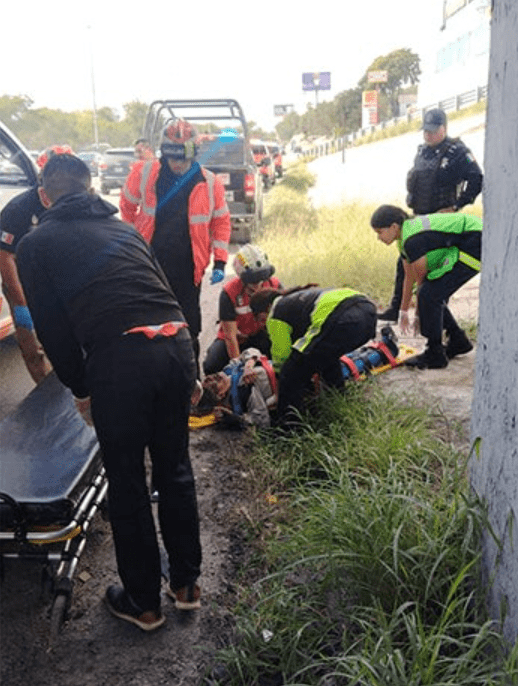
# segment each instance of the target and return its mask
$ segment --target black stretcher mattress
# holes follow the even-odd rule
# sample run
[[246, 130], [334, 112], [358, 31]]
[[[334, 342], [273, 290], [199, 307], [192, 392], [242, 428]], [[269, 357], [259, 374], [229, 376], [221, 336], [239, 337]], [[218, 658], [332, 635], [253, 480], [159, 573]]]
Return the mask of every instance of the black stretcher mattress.
[[[20, 503], [28, 525], [63, 525], [70, 521], [76, 504], [99, 469], [101, 460], [95, 431], [85, 423], [75, 408], [70, 390], [64, 387], [53, 372], [30, 393], [15, 410], [0, 423], [0, 493], [4, 493]], [[13, 508], [0, 500], [0, 531], [13, 526]]]

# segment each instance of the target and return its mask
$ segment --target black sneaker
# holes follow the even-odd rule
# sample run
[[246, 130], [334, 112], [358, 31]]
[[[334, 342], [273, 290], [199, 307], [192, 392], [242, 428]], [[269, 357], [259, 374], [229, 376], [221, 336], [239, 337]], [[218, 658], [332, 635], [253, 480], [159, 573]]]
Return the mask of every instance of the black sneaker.
[[122, 587], [114, 585], [108, 587], [105, 595], [105, 599], [108, 609], [114, 616], [134, 624], [144, 631], [151, 631], [156, 629], [163, 625], [165, 621], [165, 617], [160, 611], [150, 610], [145, 611], [138, 607]]
[[448, 367], [448, 359], [442, 347], [435, 349], [426, 348], [424, 352], [416, 356], [410, 358], [405, 361], [405, 366], [421, 369], [438, 369]]
[[180, 610], [193, 610], [201, 608], [201, 591], [200, 587], [197, 583], [193, 583], [173, 591], [171, 587], [166, 588], [166, 592], [175, 602], [176, 608]]
[[395, 322], [396, 323], [398, 322], [399, 314], [399, 309], [391, 306], [382, 312], [377, 314], [377, 318], [378, 320]]
[[462, 331], [455, 335], [450, 337], [445, 350], [447, 358], [451, 359], [458, 355], [466, 354], [474, 348], [472, 343], [463, 331]]

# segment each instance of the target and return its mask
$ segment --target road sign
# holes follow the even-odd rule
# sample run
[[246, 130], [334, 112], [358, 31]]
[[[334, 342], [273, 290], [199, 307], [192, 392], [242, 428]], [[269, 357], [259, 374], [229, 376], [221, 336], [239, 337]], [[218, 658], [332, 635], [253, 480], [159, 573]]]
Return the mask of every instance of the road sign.
[[367, 80], [371, 83], [383, 83], [387, 82], [388, 78], [388, 70], [378, 70], [376, 71], [369, 71], [367, 75]]
[[302, 87], [304, 91], [321, 90], [331, 90], [330, 76], [330, 72], [316, 72], [314, 73], [303, 73], [302, 78]]
[[293, 104], [285, 104], [283, 105], [274, 105], [274, 116], [283, 116], [288, 113], [293, 109]]

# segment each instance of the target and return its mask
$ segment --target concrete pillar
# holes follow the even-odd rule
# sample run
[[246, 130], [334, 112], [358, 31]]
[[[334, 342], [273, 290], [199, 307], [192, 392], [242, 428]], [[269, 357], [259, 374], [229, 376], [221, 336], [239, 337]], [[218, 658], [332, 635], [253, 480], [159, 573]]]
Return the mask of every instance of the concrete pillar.
[[513, 644], [518, 636], [518, 319], [518, 91], [518, 53], [516, 49], [516, 37], [518, 33], [518, 3], [514, 0], [494, 0], [492, 22], [485, 151], [484, 219], [479, 328], [472, 423], [472, 439], [480, 439], [478, 457], [475, 453], [470, 461], [471, 486], [487, 504], [489, 521], [501, 544], [499, 549], [488, 530], [483, 535], [483, 576], [488, 589], [488, 604], [492, 616], [498, 621], [504, 608], [505, 614], [502, 627], [505, 638]]

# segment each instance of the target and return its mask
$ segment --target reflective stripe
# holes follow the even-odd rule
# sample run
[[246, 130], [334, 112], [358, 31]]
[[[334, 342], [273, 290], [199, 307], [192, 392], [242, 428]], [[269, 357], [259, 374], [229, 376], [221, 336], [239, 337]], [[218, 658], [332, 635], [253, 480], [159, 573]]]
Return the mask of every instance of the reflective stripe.
[[227, 250], [228, 246], [228, 243], [227, 242], [219, 241], [214, 241], [213, 246], [215, 248], [220, 248], [224, 250]]
[[147, 325], [137, 326], [125, 331], [123, 335], [138, 333], [142, 333], [151, 340], [157, 336], [169, 337], [175, 336], [180, 329], [187, 327], [187, 323], [185, 322], [170, 321], [159, 325]]
[[237, 315], [244, 315], [248, 314], [252, 312], [251, 307], [247, 305], [245, 306], [237, 307], [236, 305], [235, 310], [235, 311]]
[[425, 215], [420, 217], [422, 225], [422, 231], [432, 230], [431, 227], [431, 223], [430, 219], [428, 215]]
[[211, 218], [209, 215], [194, 215], [189, 218], [190, 223], [192, 224], [205, 223], [209, 223]]
[[464, 252], [459, 251], [459, 260], [465, 264], [469, 267], [476, 271], [480, 271], [481, 267], [481, 262], [472, 256]]
[[132, 195], [129, 191], [126, 185], [125, 185], [123, 189], [123, 193], [126, 199], [130, 202], [137, 204], [140, 202], [140, 198]]
[[148, 182], [153, 166], [154, 161], [150, 160], [143, 165], [141, 175], [141, 182], [140, 186], [141, 198], [142, 205], [141, 206], [141, 211], [150, 216], [154, 217], [156, 208], [156, 197], [155, 200], [155, 205], [151, 206], [147, 204], [147, 190]]
[[214, 210], [214, 211], [212, 214], [213, 217], [220, 217], [226, 215], [228, 212], [228, 208], [226, 207], [224, 207], [218, 210]]
[[320, 332], [322, 326], [311, 326], [305, 333], [302, 337], [297, 340], [293, 345], [293, 348], [298, 351], [301, 352], [310, 341], [314, 337]]

